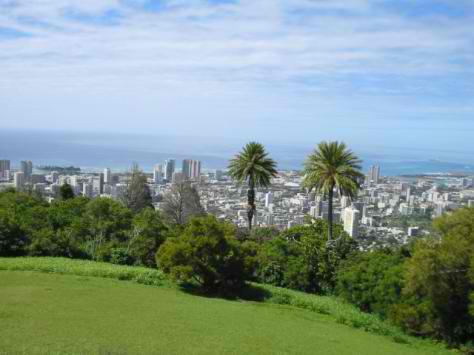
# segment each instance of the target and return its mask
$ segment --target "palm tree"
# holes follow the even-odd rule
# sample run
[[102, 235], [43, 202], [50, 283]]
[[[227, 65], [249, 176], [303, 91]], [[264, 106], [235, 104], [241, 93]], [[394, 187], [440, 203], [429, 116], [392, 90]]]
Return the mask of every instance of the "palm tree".
[[242, 151], [231, 160], [229, 164], [229, 173], [232, 179], [240, 183], [246, 182], [248, 185], [248, 191], [247, 195], [248, 199], [247, 214], [249, 231], [252, 227], [252, 220], [256, 211], [255, 200], [255, 188], [260, 187], [268, 187], [271, 182], [271, 178], [277, 176], [276, 163], [273, 159], [269, 158], [267, 153], [263, 145], [255, 142], [250, 142], [244, 147]]
[[323, 142], [319, 143], [314, 152], [309, 155], [305, 163], [303, 185], [307, 187], [310, 191], [314, 189], [317, 192], [328, 196], [328, 243], [333, 239], [333, 200], [334, 188], [338, 189], [340, 196], [345, 195], [352, 199], [356, 194], [359, 188], [358, 180], [363, 177], [361, 170], [361, 161], [352, 151], [348, 149], [345, 143], [341, 142]]

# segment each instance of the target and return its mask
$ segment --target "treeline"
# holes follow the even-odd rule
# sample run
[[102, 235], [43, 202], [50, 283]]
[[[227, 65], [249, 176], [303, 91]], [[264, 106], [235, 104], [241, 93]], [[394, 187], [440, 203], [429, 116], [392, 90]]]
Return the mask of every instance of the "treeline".
[[[0, 256], [62, 256], [160, 268], [180, 283], [197, 285], [207, 292], [236, 292], [248, 281], [270, 284], [306, 292], [339, 296], [368, 312], [376, 313], [413, 334], [441, 339], [453, 344], [471, 346], [474, 335], [474, 209], [462, 209], [434, 221], [434, 235], [410, 246], [369, 252], [360, 251], [356, 242], [345, 233], [340, 225], [333, 225], [332, 242], [328, 243], [328, 224], [322, 220], [308, 220], [307, 225], [294, 227], [284, 231], [268, 228], [238, 229], [233, 225], [207, 215], [197, 206], [180, 208], [179, 198], [188, 199], [182, 190], [175, 190], [166, 199], [170, 200], [167, 212], [161, 213], [149, 207], [134, 211], [123, 203], [107, 198], [90, 199], [82, 197], [67, 198], [48, 203], [37, 197], [11, 190], [0, 193]], [[198, 196], [189, 189], [190, 196]]]

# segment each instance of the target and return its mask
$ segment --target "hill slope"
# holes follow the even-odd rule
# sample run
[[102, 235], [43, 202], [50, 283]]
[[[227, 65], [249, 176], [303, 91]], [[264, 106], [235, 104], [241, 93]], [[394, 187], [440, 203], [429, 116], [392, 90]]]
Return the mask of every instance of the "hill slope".
[[388, 337], [376, 335], [335, 323], [330, 317], [291, 307], [251, 302], [239, 302], [193, 296], [171, 288], [162, 288], [103, 278], [38, 273], [27, 271], [0, 271], [0, 353], [31, 354], [226, 354], [346, 354], [402, 354], [406, 355], [451, 353], [432, 346], [399, 344]]

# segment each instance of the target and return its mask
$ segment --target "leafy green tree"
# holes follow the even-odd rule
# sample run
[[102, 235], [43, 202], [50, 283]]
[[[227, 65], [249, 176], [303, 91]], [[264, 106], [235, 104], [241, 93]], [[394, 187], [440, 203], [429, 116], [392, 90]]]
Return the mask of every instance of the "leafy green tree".
[[262, 282], [312, 293], [329, 293], [334, 289], [336, 273], [341, 262], [357, 250], [357, 244], [342, 229], [341, 225], [336, 225], [335, 234], [338, 238], [336, 243], [329, 248], [327, 244], [327, 222], [318, 218], [309, 225], [292, 227], [279, 235], [263, 244], [259, 252], [258, 259], [257, 278]]
[[156, 263], [155, 256], [159, 248], [166, 238], [168, 232], [168, 228], [165, 224], [159, 212], [151, 208], [145, 208], [133, 218], [131, 236], [129, 241], [128, 252], [136, 261], [138, 264], [150, 267], [156, 267]]
[[157, 254], [157, 265], [176, 280], [180, 282], [194, 282], [208, 291], [228, 291], [243, 286], [250, 274], [246, 267], [245, 254], [235, 238], [235, 227], [228, 223], [219, 221], [213, 216], [192, 218], [178, 237], [168, 238], [160, 248]]
[[[106, 259], [110, 258], [110, 253], [114, 243], [118, 244], [126, 242], [131, 227], [132, 215], [131, 211], [125, 207], [120, 203], [109, 198], [100, 197], [92, 200], [87, 204], [85, 212], [79, 224], [75, 223], [73, 227], [80, 238], [85, 239], [85, 244], [87, 252], [93, 259]], [[109, 244], [108, 248], [105, 244]]]
[[337, 280], [336, 293], [347, 301], [356, 305], [363, 311], [377, 313], [384, 317], [389, 316], [393, 309], [401, 300], [401, 293], [404, 283], [403, 275], [406, 258], [400, 251], [387, 250], [359, 253], [345, 262], [337, 274]]
[[438, 235], [426, 240], [421, 241], [416, 244], [413, 255], [408, 264], [406, 275], [406, 285], [402, 293], [410, 300], [398, 308], [397, 320], [406, 328], [413, 332], [442, 338], [450, 343], [463, 343], [474, 338], [474, 315], [469, 313], [469, 309], [472, 304], [469, 295], [474, 292], [474, 281], [469, 275], [474, 267], [472, 263], [474, 256], [474, 209], [460, 209], [449, 215], [445, 215], [434, 221], [434, 227]]
[[82, 218], [86, 210], [86, 205], [90, 202], [90, 198], [79, 196], [72, 199], [61, 200], [57, 200], [53, 201], [48, 209], [48, 214], [47, 219], [49, 224], [55, 231], [64, 229], [70, 226], [74, 221]]
[[333, 201], [334, 189], [337, 188], [340, 194], [353, 198], [356, 194], [359, 188], [358, 180], [364, 177], [361, 171], [360, 160], [343, 142], [328, 142], [322, 141], [317, 147], [313, 153], [309, 155], [305, 163], [304, 170], [304, 186], [311, 190], [328, 195], [328, 233], [330, 243], [333, 239]]
[[17, 256], [25, 254], [25, 248], [29, 241], [27, 236], [22, 229], [20, 224], [17, 218], [15, 218], [14, 214], [2, 209], [0, 212], [0, 256]]
[[48, 204], [44, 201], [24, 193], [13, 190], [9, 190], [0, 193], [0, 255], [9, 256], [23, 255], [27, 253], [28, 246], [31, 242], [33, 233], [47, 227], [47, 221], [46, 214]]
[[271, 227], [261, 227], [252, 229], [251, 233], [250, 234], [249, 239], [255, 241], [259, 243], [263, 243], [272, 239], [278, 236], [280, 232], [276, 227], [275, 227], [269, 226]]
[[255, 142], [252, 142], [247, 144], [239, 154], [229, 162], [229, 174], [234, 180], [240, 183], [246, 182], [248, 185], [248, 198], [247, 214], [249, 231], [252, 227], [252, 221], [256, 211], [255, 198], [255, 189], [259, 187], [268, 187], [271, 183], [271, 178], [277, 176], [276, 163], [273, 159], [269, 158], [267, 153], [263, 145]]
[[61, 186], [59, 190], [59, 196], [61, 200], [66, 200], [71, 199], [75, 197], [74, 192], [72, 188], [72, 186], [67, 183], [66, 183], [62, 185]]
[[134, 214], [139, 213], [143, 209], [149, 207], [153, 207], [151, 194], [147, 182], [147, 178], [146, 176], [136, 163], [133, 164], [131, 172], [126, 182], [126, 186], [121, 198], [126, 207], [130, 209]]

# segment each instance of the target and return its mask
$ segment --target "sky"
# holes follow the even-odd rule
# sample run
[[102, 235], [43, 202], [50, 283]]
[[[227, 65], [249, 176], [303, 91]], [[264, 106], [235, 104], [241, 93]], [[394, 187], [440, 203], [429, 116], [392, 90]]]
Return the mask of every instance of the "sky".
[[474, 152], [474, 0], [75, 0], [0, 0], [0, 128], [140, 133], [239, 141], [257, 140], [273, 144], [307, 145], [323, 140], [342, 140], [353, 146], [367, 149], [400, 148], [407, 150], [453, 151], [468, 155]]

